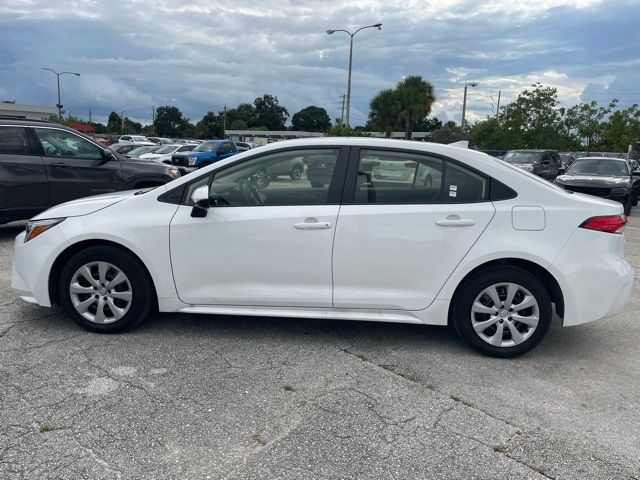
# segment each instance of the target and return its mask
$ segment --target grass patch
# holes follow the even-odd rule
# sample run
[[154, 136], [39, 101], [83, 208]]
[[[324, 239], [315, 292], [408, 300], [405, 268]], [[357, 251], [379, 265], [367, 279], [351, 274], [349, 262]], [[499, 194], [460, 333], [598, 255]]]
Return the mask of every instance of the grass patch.
[[284, 385], [284, 390], [288, 392], [295, 392], [296, 390], [290, 385]]
[[453, 400], [464, 405], [469, 407], [473, 407], [474, 406], [472, 402], [469, 401], [455, 395], [451, 394], [450, 397]]
[[500, 445], [498, 446], [496, 446], [493, 448], [494, 452], [501, 453], [505, 453], [506, 451], [506, 446]]
[[39, 429], [40, 433], [45, 433], [50, 432], [55, 430], [57, 429], [53, 426], [45, 423], [45, 424], [40, 425]]
[[397, 365], [389, 364], [383, 364], [379, 366], [387, 371], [394, 372], [395, 374], [396, 366]]
[[266, 439], [258, 432], [254, 433], [251, 436], [254, 441], [261, 446], [265, 446], [267, 443], [267, 439]]
[[355, 354], [355, 356], [365, 362], [370, 360], [369, 359], [369, 358], [363, 354]]

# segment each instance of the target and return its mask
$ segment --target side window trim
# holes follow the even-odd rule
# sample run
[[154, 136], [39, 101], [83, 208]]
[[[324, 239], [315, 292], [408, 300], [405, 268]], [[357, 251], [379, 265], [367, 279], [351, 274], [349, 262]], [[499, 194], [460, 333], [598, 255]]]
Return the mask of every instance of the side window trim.
[[[239, 162], [234, 162], [219, 169], [198, 177], [163, 194], [164, 202], [168, 198], [173, 198], [174, 200], [168, 203], [175, 203], [175, 193], [172, 197], [173, 190], [182, 190], [180, 203], [179, 204], [183, 206], [190, 206], [186, 197], [191, 185], [202, 180], [204, 175], [209, 177], [208, 184], [210, 188], [217, 174], [226, 170], [226, 169], [276, 153], [281, 153], [290, 151], [313, 150], [323, 149], [330, 150], [338, 150], [338, 155], [327, 197], [327, 201], [322, 205], [338, 205], [342, 203], [344, 191], [346, 172], [348, 165], [351, 147], [338, 145], [324, 145], [322, 146], [291, 147], [267, 152], [262, 152], [253, 156], [246, 158]], [[234, 206], [219, 206], [214, 208], [234, 208]]]
[[[45, 153], [43, 149], [40, 141], [36, 131], [38, 129], [44, 129], [60, 131], [79, 138], [80, 140], [85, 141], [96, 147], [100, 152], [104, 153], [105, 149], [97, 143], [81, 135], [65, 129], [47, 126], [37, 126], [35, 127], [29, 127], [32, 131], [33, 137], [37, 144], [39, 144], [42, 151], [42, 156], [45, 156]], [[97, 159], [92, 159], [84, 158], [90, 160], [95, 160]]]
[[[444, 186], [448, 175], [447, 168], [449, 163], [455, 164], [462, 168], [466, 169], [484, 178], [487, 185], [485, 195], [483, 200], [463, 203], [481, 203], [490, 202], [490, 183], [493, 178], [470, 166], [449, 157], [434, 153], [408, 149], [399, 149], [384, 147], [379, 147], [371, 148], [359, 146], [354, 146], [351, 150], [347, 172], [345, 178], [345, 184], [342, 199], [342, 204], [353, 205], [365, 205], [355, 201], [358, 170], [361, 152], [363, 150], [374, 150], [428, 156], [442, 160], [442, 179], [443, 185], [437, 202], [425, 203], [417, 203], [426, 205], [447, 204], [455, 204], [459, 202], [448, 201]], [[385, 203], [376, 203], [379, 205], [385, 205]]]

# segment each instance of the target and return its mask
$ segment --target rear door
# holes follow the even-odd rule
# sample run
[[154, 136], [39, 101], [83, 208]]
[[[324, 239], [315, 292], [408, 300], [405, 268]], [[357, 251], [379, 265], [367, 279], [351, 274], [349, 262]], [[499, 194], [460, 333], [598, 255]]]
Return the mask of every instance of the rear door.
[[[420, 153], [378, 149], [352, 149], [345, 189], [345, 201], [340, 210], [333, 252], [334, 284], [333, 304], [337, 308], [364, 308], [420, 310], [429, 306], [447, 279], [492, 219], [495, 210], [489, 199], [489, 178], [447, 158]], [[397, 172], [401, 168], [409, 170], [401, 175]], [[380, 175], [379, 166], [384, 166], [384, 174]]]
[[120, 161], [113, 157], [103, 157], [103, 149], [86, 139], [69, 131], [52, 127], [38, 127], [32, 129], [42, 149], [42, 158], [45, 164], [49, 183], [49, 204], [54, 205], [78, 198], [117, 191], [123, 189], [123, 176]]
[[22, 126], [0, 126], [0, 222], [29, 218], [42, 211], [48, 207], [48, 185], [45, 165], [26, 128]]

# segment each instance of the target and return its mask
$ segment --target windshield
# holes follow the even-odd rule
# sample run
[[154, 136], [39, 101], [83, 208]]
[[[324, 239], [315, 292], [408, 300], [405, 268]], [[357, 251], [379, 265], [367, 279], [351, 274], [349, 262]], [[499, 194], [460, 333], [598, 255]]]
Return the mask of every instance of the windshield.
[[574, 162], [567, 172], [568, 175], [593, 175], [616, 176], [629, 176], [629, 171], [626, 163], [627, 162], [607, 159], [590, 159], [586, 160], [581, 160]]
[[132, 150], [127, 154], [130, 156], [134, 156], [143, 154], [151, 151], [155, 147], [145, 146], [141, 146], [143, 147], [139, 147]]
[[201, 152], [208, 152], [212, 151], [216, 149], [219, 143], [220, 142], [214, 142], [210, 141], [208, 142], [204, 142], [194, 149], [194, 151]]
[[536, 163], [541, 157], [541, 152], [529, 152], [509, 151], [503, 158], [504, 161], [514, 164], [529, 164]]
[[169, 146], [165, 146], [155, 151], [157, 152], [154, 153], [161, 154], [169, 154], [174, 152], [180, 147], [176, 146], [170, 145]]
[[135, 141], [147, 141], [146, 137], [142, 136], [131, 136], [132, 140]]

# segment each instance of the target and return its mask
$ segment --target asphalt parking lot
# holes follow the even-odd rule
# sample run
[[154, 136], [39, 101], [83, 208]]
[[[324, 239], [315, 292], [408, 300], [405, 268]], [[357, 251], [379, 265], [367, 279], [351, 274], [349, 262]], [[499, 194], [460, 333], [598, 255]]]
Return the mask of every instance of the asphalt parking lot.
[[[58, 310], [29, 305], [16, 298], [9, 287], [12, 241], [22, 226], [15, 224], [0, 227], [0, 478], [137, 479], [339, 478], [640, 479], [640, 285], [637, 274], [632, 298], [621, 316], [565, 330], [556, 322], [545, 341], [527, 356], [509, 361], [482, 357], [463, 346], [451, 329], [406, 325], [165, 314], [158, 314], [131, 333], [108, 336], [84, 332]], [[627, 228], [627, 258], [636, 268], [640, 267], [640, 214], [634, 212]]]

